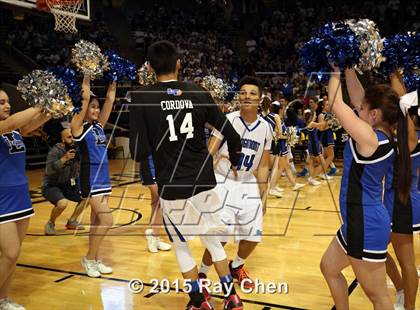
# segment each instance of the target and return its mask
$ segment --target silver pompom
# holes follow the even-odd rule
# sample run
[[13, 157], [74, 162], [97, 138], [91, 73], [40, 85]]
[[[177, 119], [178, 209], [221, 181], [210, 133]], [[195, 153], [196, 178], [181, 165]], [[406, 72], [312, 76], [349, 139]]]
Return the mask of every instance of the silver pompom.
[[156, 74], [154, 72], [150, 71], [149, 70], [147, 62], [145, 62], [138, 71], [139, 84], [143, 86], [147, 86], [156, 84], [158, 82]]
[[212, 75], [208, 75], [203, 78], [202, 86], [208, 91], [210, 92], [213, 98], [217, 101], [224, 101], [228, 93], [228, 86], [223, 80]]
[[369, 71], [374, 68], [378, 68], [381, 62], [384, 61], [384, 57], [382, 56], [383, 44], [383, 40], [380, 35], [376, 25], [374, 22], [368, 19], [363, 19], [357, 20], [351, 19], [345, 21], [356, 35], [360, 43], [359, 49], [362, 54], [359, 64], [357, 65], [357, 69], [364, 71]]
[[68, 94], [68, 90], [64, 83], [56, 78], [53, 74], [47, 71], [39, 70], [35, 70], [22, 78], [18, 83], [17, 90], [21, 92], [23, 98], [30, 106], [41, 108], [44, 113], [48, 113], [54, 118], [61, 118], [73, 111], [73, 104]]
[[77, 43], [76, 43], [72, 50], [72, 61], [78, 69], [80, 71], [85, 75], [91, 76], [92, 80], [102, 76], [104, 71], [106, 71], [109, 69], [109, 65], [107, 57], [103, 55], [99, 47], [95, 44], [91, 42], [83, 40], [81, 40]]
[[229, 112], [239, 111], [238, 110], [240, 109], [239, 102], [239, 93], [236, 92], [233, 97], [232, 101], [229, 102], [229, 106], [228, 108]]
[[294, 147], [295, 145], [299, 143], [299, 139], [300, 139], [297, 128], [292, 126], [286, 128], [287, 139], [287, 143], [290, 147]]
[[342, 128], [341, 124], [340, 123], [337, 118], [336, 118], [334, 114], [330, 113], [327, 113], [324, 119], [328, 124], [331, 130], [333, 131], [337, 131]]

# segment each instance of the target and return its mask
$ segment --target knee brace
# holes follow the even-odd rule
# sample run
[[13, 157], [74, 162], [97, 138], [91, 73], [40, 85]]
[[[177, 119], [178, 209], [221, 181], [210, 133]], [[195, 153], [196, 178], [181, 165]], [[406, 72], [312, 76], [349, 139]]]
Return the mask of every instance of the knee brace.
[[187, 272], [193, 269], [196, 265], [196, 263], [192, 255], [187, 242], [183, 242], [179, 240], [174, 240], [173, 244], [178, 264], [182, 273], [183, 273]]
[[216, 236], [200, 236], [201, 240], [204, 245], [210, 253], [212, 258], [212, 261], [215, 262], [221, 261], [227, 258], [225, 251], [221, 243]]

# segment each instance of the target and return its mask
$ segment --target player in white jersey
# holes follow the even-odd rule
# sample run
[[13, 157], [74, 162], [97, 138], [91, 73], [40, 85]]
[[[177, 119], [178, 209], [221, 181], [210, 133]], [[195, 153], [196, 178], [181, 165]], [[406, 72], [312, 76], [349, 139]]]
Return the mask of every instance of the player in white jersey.
[[[242, 148], [241, 158], [237, 167], [237, 175], [232, 172], [231, 165], [228, 159], [228, 150], [223, 135], [214, 129], [209, 144], [209, 150], [211, 154], [215, 154], [215, 175], [218, 184], [215, 189], [224, 203], [223, 208], [219, 213], [227, 227], [226, 232], [220, 239], [224, 244], [229, 241], [230, 237], [234, 235], [235, 241], [239, 244], [236, 258], [229, 264], [232, 275], [236, 280], [247, 288], [253, 288], [254, 284], [243, 267], [245, 262], [262, 238], [262, 219], [266, 209], [266, 197], [268, 188], [269, 166], [269, 159], [272, 140], [272, 128], [257, 112], [258, 107], [262, 100], [262, 83], [255, 77], [246, 77], [241, 80], [239, 94], [240, 110], [228, 114], [227, 118], [237, 132], [241, 136]], [[210, 254], [207, 250], [204, 254], [199, 276], [204, 279], [212, 263]]]

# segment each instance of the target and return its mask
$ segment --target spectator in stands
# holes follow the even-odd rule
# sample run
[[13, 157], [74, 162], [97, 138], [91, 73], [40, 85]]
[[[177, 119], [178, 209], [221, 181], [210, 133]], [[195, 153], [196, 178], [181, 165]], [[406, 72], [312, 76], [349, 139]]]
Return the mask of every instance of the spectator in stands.
[[77, 150], [72, 137], [70, 129], [66, 128], [61, 131], [62, 142], [57, 144], [52, 147], [48, 155], [42, 189], [43, 196], [54, 205], [49, 219], [45, 226], [45, 235], [55, 235], [55, 221], [67, 207], [70, 201], [77, 202], [76, 208], [66, 224], [66, 229], [85, 229], [78, 223], [77, 219], [85, 207], [85, 204], [80, 195], [79, 190], [78, 178], [79, 168], [79, 160], [77, 156]]

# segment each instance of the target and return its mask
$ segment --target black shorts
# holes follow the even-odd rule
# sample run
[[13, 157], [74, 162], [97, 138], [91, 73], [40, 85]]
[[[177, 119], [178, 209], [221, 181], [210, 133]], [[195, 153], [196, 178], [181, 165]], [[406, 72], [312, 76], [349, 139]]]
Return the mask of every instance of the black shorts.
[[48, 186], [44, 186], [42, 190], [42, 193], [45, 198], [50, 202], [55, 205], [57, 205], [58, 201], [65, 199], [75, 202], [81, 202], [82, 200], [80, 193], [79, 187], [77, 186], [72, 186], [69, 184], [60, 184], [62, 185]]

